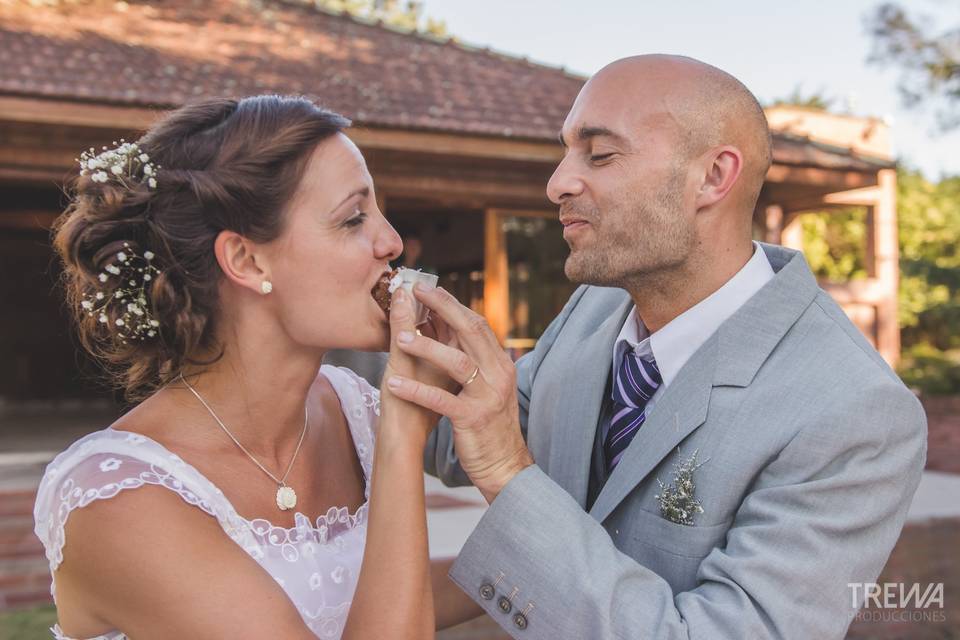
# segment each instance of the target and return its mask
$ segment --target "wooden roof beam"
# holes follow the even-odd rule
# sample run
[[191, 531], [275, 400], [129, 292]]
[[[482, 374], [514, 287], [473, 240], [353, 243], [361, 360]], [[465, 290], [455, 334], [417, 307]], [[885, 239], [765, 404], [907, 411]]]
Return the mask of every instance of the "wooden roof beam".
[[[562, 157], [562, 147], [556, 142], [516, 139], [465, 134], [365, 127], [362, 122], [347, 131], [348, 136], [362, 148], [421, 152], [479, 158], [502, 159], [556, 164]], [[6, 96], [0, 96], [0, 120], [17, 123], [50, 124], [117, 130], [144, 131], [165, 114], [163, 110]]]
[[771, 183], [793, 183], [823, 188], [824, 195], [829, 193], [852, 190], [876, 185], [878, 180], [876, 173], [825, 169], [821, 168], [774, 164], [767, 173], [766, 180]]

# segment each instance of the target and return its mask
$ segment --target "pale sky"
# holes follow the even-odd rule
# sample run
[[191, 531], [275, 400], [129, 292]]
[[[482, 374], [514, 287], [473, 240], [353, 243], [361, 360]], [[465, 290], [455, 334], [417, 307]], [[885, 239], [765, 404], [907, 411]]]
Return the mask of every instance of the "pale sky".
[[[900, 71], [866, 64], [872, 44], [865, 30], [865, 17], [879, 0], [847, 0], [792, 2], [784, 0], [673, 0], [424, 0], [424, 15], [445, 20], [450, 33], [465, 42], [481, 45], [553, 65], [562, 65], [579, 74], [589, 75], [616, 58], [643, 53], [672, 53], [688, 55], [724, 69], [742, 80], [764, 104], [789, 95], [799, 85], [804, 96], [818, 91], [836, 99], [833, 108], [883, 118], [891, 123], [895, 151], [907, 165], [921, 168], [930, 179], [960, 172], [960, 129], [947, 134], [937, 131], [933, 113], [903, 109], [896, 87]], [[960, 25], [960, 4], [949, 0], [905, 0], [912, 15], [928, 14], [942, 25]]]

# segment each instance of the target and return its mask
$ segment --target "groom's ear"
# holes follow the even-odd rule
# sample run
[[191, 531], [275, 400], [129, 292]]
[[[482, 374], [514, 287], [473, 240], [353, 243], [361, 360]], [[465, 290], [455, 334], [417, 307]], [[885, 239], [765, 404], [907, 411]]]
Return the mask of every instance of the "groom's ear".
[[704, 157], [702, 181], [700, 185], [695, 203], [697, 210], [714, 206], [722, 200], [733, 190], [742, 171], [743, 163], [743, 156], [740, 150], [735, 147], [728, 145], [711, 149]]

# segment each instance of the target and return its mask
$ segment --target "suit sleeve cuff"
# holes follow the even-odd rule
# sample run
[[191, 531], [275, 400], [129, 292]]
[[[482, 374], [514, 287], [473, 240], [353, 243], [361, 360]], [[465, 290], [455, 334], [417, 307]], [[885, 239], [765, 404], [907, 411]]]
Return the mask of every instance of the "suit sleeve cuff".
[[542, 524], [552, 511], [555, 516], [572, 507], [580, 511], [579, 506], [567, 493], [547, 476], [537, 464], [525, 468], [506, 484], [491, 504], [466, 542], [449, 573], [451, 579], [472, 598], [509, 633], [520, 635], [529, 624], [535, 624], [534, 604], [526, 599], [531, 595], [529, 585], [525, 585], [522, 576], [534, 577], [525, 565], [538, 555], [531, 547], [538, 547], [537, 536], [531, 534], [531, 524], [539, 520]]

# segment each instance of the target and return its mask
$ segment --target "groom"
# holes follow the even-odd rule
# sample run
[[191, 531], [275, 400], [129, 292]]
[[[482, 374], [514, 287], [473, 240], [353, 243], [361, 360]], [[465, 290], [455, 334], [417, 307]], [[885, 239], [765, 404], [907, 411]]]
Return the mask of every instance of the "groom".
[[474, 482], [491, 504], [465, 545], [449, 576], [515, 638], [559, 639], [664, 638], [824, 640], [843, 637], [855, 612], [848, 584], [875, 581], [899, 534], [925, 461], [926, 426], [922, 406], [816, 282], [800, 252], [751, 241], [751, 218], [771, 159], [770, 138], [762, 108], [743, 84], [720, 70], [687, 58], [643, 55], [614, 62], [586, 83], [564, 123], [561, 138], [566, 153], [548, 185], [570, 248], [565, 274], [581, 286], [529, 354], [512, 367], [484, 322], [441, 290], [416, 294], [458, 332], [463, 354], [418, 336], [404, 348], [444, 366], [465, 387], [457, 396], [405, 379], [391, 381], [395, 393], [450, 417], [435, 432], [427, 453], [427, 469], [449, 483]]

